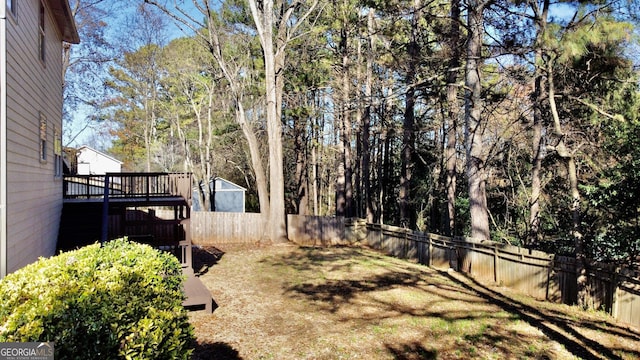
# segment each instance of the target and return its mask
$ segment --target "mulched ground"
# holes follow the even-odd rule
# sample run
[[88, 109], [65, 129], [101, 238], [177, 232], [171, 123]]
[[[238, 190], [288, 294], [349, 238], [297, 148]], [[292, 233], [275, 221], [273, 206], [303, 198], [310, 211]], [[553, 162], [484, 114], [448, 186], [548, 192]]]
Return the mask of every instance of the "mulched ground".
[[385, 256], [375, 251], [343, 247], [324, 249], [286, 246], [253, 246], [194, 249], [194, 269], [211, 292], [217, 306], [212, 315], [202, 311], [191, 312], [189, 317], [198, 339], [192, 359], [508, 359], [640, 359], [640, 331], [618, 323], [604, 313], [580, 311], [573, 307], [537, 301], [496, 286], [485, 286], [452, 271], [441, 271]]

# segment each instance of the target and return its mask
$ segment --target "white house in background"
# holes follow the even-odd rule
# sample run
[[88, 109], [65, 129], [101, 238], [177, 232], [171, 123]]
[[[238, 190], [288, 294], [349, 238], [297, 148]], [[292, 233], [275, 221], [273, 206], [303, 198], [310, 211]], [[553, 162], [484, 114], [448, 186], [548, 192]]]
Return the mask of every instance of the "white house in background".
[[65, 43], [79, 43], [79, 37], [69, 5], [68, 0], [4, 0], [0, 7], [0, 278], [42, 257], [54, 256], [63, 201], [62, 150], [63, 61], [62, 54]]
[[77, 149], [77, 175], [103, 175], [107, 173], [121, 172], [122, 162], [109, 155], [94, 149], [85, 145]]

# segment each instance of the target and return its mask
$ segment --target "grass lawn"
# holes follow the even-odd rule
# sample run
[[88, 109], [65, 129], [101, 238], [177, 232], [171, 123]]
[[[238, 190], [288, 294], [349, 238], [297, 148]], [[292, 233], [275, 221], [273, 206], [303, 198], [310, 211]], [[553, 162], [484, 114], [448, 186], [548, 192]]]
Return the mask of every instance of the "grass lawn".
[[604, 313], [579, 311], [572, 307], [538, 301], [496, 286], [485, 286], [452, 271], [441, 271], [386, 256], [374, 251], [352, 248], [300, 248], [292, 246], [249, 248], [198, 250], [194, 260], [195, 270], [202, 273], [201, 279], [211, 291], [218, 307], [212, 315], [199, 310], [190, 314], [198, 342], [193, 359], [640, 359], [640, 333], [626, 325], [617, 324]]

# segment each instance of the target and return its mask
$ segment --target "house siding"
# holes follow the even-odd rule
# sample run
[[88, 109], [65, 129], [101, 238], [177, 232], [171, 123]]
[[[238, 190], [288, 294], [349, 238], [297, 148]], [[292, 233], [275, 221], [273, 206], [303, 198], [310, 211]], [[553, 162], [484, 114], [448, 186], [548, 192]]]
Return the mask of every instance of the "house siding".
[[[62, 107], [62, 50], [61, 37], [48, 9], [45, 21], [45, 62], [41, 61], [39, 54], [39, 0], [20, 1], [16, 18], [7, 29], [7, 157], [7, 271], [12, 272], [42, 257], [48, 257], [55, 253], [58, 228], [62, 206], [62, 182], [54, 176], [54, 126], [61, 131]], [[43, 163], [40, 158], [40, 112], [47, 118], [46, 141], [47, 160]]]

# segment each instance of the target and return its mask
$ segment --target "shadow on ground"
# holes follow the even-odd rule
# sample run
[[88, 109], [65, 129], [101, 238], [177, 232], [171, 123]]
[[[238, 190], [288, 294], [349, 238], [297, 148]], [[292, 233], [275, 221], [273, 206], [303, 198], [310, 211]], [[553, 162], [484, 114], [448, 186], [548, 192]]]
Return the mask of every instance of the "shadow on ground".
[[192, 261], [193, 269], [197, 277], [206, 274], [212, 266], [219, 262], [225, 253], [219, 249], [215, 247], [209, 246], [194, 246], [192, 249]]
[[413, 343], [409, 344], [391, 345], [386, 345], [388, 352], [393, 355], [394, 359], [399, 360], [426, 360], [437, 359], [437, 352], [433, 350], [428, 350], [424, 348], [421, 344], [417, 343]]
[[192, 360], [208, 360], [212, 359], [221, 360], [241, 360], [243, 359], [239, 356], [239, 352], [229, 345], [223, 342], [208, 343], [197, 343], [193, 353]]
[[[605, 332], [615, 332], [616, 336], [621, 336], [638, 342], [640, 337], [627, 329], [607, 323], [572, 319], [567, 314], [546, 310], [540, 310], [497, 292], [469, 277], [465, 277], [469, 282], [462, 281], [448, 273], [441, 272], [461, 286], [476, 293], [487, 301], [500, 307], [513, 314], [517, 314], [520, 318], [541, 331], [549, 338], [560, 343], [570, 352], [578, 358], [587, 359], [593, 358], [598, 359], [622, 359], [622, 357], [616, 354], [609, 348], [595, 340], [585, 337], [575, 328], [587, 328]], [[631, 352], [626, 349], [618, 349], [625, 351], [629, 354], [633, 353], [636, 358], [640, 358], [640, 352]]]

